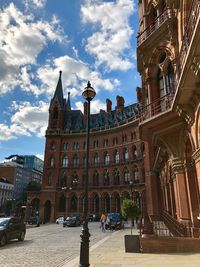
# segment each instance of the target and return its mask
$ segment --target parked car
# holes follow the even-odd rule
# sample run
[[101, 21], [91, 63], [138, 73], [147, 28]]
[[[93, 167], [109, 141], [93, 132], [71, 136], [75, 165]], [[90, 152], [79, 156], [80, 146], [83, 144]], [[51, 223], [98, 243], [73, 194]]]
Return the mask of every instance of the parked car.
[[63, 223], [65, 220], [66, 219], [62, 216], [58, 217], [56, 220], [56, 224], [63, 224]]
[[107, 216], [108, 216], [110, 220], [110, 224], [108, 226], [106, 223], [105, 228], [107, 229], [116, 230], [121, 229], [121, 218], [119, 213], [108, 213]]
[[23, 241], [25, 237], [26, 231], [26, 227], [24, 223], [22, 222], [21, 222], [20, 218], [14, 217], [6, 217], [4, 218], [0, 218], [0, 246], [4, 246], [10, 240], [14, 239], [18, 239], [19, 241]]
[[[37, 226], [38, 222], [38, 217], [36, 216], [31, 216], [27, 221], [28, 224], [35, 225], [36, 224]], [[39, 218], [39, 224], [42, 224], [42, 220], [43, 219]]]
[[89, 214], [88, 219], [88, 221], [92, 222], [96, 222], [100, 221], [100, 215], [97, 213], [92, 213], [94, 214]]
[[81, 220], [79, 216], [69, 216], [71, 217], [67, 217], [65, 221], [63, 223], [63, 227], [69, 226], [67, 227], [72, 226], [80, 226], [81, 224]]

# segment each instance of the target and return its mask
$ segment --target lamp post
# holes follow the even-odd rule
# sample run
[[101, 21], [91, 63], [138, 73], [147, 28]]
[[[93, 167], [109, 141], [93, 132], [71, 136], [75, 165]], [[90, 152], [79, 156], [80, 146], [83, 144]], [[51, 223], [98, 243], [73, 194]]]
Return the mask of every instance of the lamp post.
[[84, 206], [83, 219], [83, 225], [82, 232], [80, 236], [81, 237], [80, 250], [80, 258], [79, 267], [89, 267], [89, 239], [90, 235], [88, 227], [88, 220], [87, 216], [88, 210], [88, 172], [89, 152], [89, 142], [90, 122], [90, 104], [91, 100], [95, 97], [96, 93], [94, 89], [91, 85], [89, 81], [88, 80], [87, 86], [83, 92], [82, 95], [87, 101], [87, 121], [86, 142], [86, 167], [85, 188]]

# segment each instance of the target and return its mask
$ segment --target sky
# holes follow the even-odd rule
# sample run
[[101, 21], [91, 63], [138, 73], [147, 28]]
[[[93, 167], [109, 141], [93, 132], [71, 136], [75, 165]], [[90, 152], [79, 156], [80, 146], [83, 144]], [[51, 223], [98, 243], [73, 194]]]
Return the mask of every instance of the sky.
[[64, 94], [66, 98], [69, 91], [72, 109], [79, 109], [83, 111], [83, 101], [82, 92], [86, 86], [88, 79], [96, 91], [96, 96], [91, 103], [91, 113], [98, 113], [100, 109], [106, 110], [106, 99], [109, 98], [112, 102], [112, 109], [116, 107], [116, 95], [123, 96], [125, 100], [125, 106], [136, 102], [136, 87], [140, 85], [140, 77], [137, 71], [136, 54], [136, 39], [138, 27], [137, 0], [18, 0], [12, 1], [0, 0], [0, 163], [11, 154], [28, 155], [35, 155], [43, 159], [45, 144], [45, 132], [48, 121], [48, 108], [56, 87], [59, 76], [59, 71], [62, 70], [62, 81]]

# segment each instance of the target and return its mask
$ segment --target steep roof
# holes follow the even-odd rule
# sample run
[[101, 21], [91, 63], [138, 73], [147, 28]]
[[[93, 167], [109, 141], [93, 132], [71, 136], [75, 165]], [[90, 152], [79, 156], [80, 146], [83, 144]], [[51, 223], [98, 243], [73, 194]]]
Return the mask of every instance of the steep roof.
[[62, 71], [59, 72], [59, 77], [56, 89], [53, 97], [51, 101], [50, 107], [51, 107], [54, 101], [57, 100], [59, 103], [62, 109], [64, 106], [64, 101], [63, 94], [62, 81], [61, 79]]

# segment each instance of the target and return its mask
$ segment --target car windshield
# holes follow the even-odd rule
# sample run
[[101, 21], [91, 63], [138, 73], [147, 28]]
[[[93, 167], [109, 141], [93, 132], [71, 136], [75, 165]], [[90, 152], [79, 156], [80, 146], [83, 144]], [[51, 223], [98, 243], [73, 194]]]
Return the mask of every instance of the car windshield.
[[10, 219], [0, 219], [0, 227], [5, 226], [6, 226], [9, 220]]
[[108, 216], [110, 219], [115, 221], [120, 220], [120, 215], [117, 213], [109, 213]]

